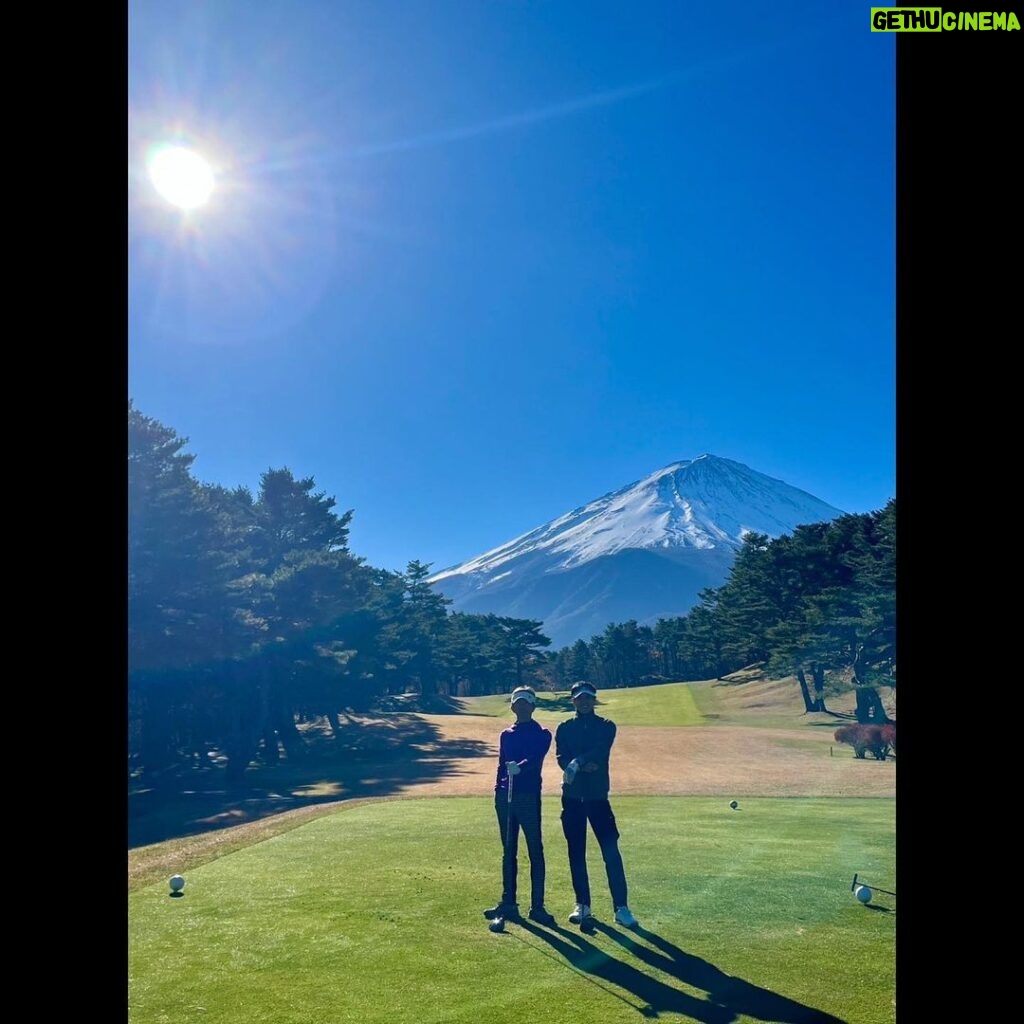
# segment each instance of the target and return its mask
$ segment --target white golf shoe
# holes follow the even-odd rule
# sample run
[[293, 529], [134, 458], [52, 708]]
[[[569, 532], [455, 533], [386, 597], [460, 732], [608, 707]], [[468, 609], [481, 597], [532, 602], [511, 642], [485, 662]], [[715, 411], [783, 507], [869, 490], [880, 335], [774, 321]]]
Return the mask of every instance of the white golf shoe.
[[588, 905], [577, 903], [574, 908], [568, 919], [570, 923], [578, 924], [592, 917], [591, 909]]
[[636, 927], [638, 923], [635, 917], [627, 906], [616, 907], [614, 918], [616, 922], [626, 927], [631, 928]]

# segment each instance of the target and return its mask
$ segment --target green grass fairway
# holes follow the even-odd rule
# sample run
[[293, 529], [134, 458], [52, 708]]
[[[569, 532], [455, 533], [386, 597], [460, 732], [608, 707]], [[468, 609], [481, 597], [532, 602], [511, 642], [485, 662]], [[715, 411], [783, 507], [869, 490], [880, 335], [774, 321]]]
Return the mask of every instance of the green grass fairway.
[[[895, 899], [884, 895], [863, 907], [849, 890], [853, 874], [895, 890], [895, 802], [890, 799], [745, 799], [734, 812], [723, 798], [613, 797], [638, 933], [613, 925], [600, 853], [589, 837], [594, 909], [603, 924], [590, 936], [564, 921], [573, 904], [556, 797], [543, 801], [549, 908], [559, 920], [558, 930], [510, 924], [504, 934], [491, 934], [480, 912], [500, 896], [500, 845], [491, 799], [474, 797], [397, 800], [351, 806], [200, 866], [177, 865], [187, 881], [182, 898], [171, 898], [165, 880], [129, 893], [129, 1021], [133, 1024], [435, 1024], [634, 1024], [641, 1018], [723, 1024], [754, 1022], [888, 1024], [895, 1020]], [[528, 860], [523, 843], [520, 859], [520, 902], [528, 903]]]
[[[618, 725], [682, 726], [704, 724], [705, 720], [696, 703], [692, 686], [684, 683], [671, 683], [656, 686], [600, 690], [596, 714], [610, 718]], [[575, 713], [567, 691], [557, 693], [539, 692], [535, 718], [550, 729]], [[509, 719], [508, 695], [494, 695], [486, 697], [463, 698], [461, 702], [466, 713]]]

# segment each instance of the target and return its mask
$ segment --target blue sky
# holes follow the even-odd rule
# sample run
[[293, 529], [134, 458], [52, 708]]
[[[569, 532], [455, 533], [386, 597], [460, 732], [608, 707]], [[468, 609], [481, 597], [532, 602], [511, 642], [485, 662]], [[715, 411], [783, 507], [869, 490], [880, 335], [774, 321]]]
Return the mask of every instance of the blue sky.
[[[466, 0], [305, 0], [201, 3], [130, 0], [128, 390], [137, 407], [187, 437], [199, 480], [256, 488], [262, 471], [286, 466], [355, 512], [349, 544], [372, 564], [394, 570], [417, 558], [440, 569], [472, 557], [671, 462], [708, 452], [740, 461], [850, 512], [880, 508], [895, 492], [894, 38], [869, 33], [867, 7], [815, 3], [727, 4]], [[146, 172], [146, 154], [163, 141], [189, 145], [209, 159], [217, 182], [208, 203], [186, 213], [160, 198]]]

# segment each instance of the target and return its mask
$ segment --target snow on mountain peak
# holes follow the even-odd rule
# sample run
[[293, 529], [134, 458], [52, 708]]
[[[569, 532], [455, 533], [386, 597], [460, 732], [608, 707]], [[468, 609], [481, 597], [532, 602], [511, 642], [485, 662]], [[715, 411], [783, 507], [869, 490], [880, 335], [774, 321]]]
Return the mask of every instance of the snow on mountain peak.
[[748, 532], [765, 533], [772, 538], [791, 531], [799, 524], [831, 520], [843, 512], [798, 489], [731, 460], [705, 453], [691, 460], [681, 460], [561, 516], [544, 525], [433, 577], [432, 582], [455, 576], [474, 575], [482, 586], [508, 574], [513, 560], [517, 571], [532, 567], [546, 574], [575, 568], [593, 560], [629, 549], [690, 549], [739, 548]]

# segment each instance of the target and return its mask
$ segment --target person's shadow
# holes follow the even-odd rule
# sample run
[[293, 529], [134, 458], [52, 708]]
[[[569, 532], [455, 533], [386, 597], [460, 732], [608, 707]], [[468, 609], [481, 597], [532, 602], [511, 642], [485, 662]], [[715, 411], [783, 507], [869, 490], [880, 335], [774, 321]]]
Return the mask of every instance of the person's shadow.
[[690, 987], [705, 990], [708, 998], [700, 999], [652, 977], [631, 965], [608, 955], [577, 931], [557, 927], [547, 930], [525, 920], [516, 923], [548, 944], [578, 971], [592, 978], [600, 978], [636, 996], [642, 1002], [638, 1007], [612, 990], [606, 990], [631, 1005], [644, 1017], [655, 1018], [665, 1012], [682, 1014], [703, 1024], [731, 1024], [741, 1015], [779, 1024], [845, 1024], [841, 1019], [726, 974], [703, 959], [686, 953], [654, 933], [637, 926], [633, 932], [655, 947], [657, 952], [635, 941], [631, 936], [600, 922], [594, 922], [594, 928], [610, 938], [647, 965], [673, 977]]

